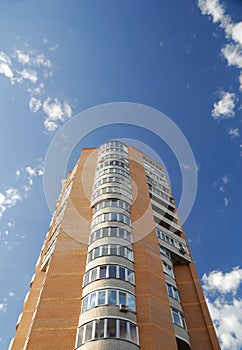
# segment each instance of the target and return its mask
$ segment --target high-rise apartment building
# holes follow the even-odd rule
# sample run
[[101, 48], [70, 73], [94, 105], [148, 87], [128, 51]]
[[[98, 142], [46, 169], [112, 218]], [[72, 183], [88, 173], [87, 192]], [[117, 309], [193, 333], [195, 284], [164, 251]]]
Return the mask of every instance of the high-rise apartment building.
[[64, 181], [62, 190], [31, 283], [30, 290], [25, 299], [24, 310], [17, 323], [16, 335], [10, 346], [10, 350], [139, 350], [211, 350], [220, 349], [186, 239], [178, 215], [166, 174], [163, 167], [133, 147], [128, 147], [119, 141], [108, 141], [97, 149], [83, 149], [80, 159]]

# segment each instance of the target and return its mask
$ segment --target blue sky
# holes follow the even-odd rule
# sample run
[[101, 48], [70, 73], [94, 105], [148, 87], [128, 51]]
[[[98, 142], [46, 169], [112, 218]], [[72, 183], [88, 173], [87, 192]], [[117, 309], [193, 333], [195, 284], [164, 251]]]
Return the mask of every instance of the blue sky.
[[[193, 257], [206, 294], [223, 350], [242, 350], [242, 309], [241, 222], [242, 96], [242, 5], [240, 0], [161, 1], [129, 0], [117, 1], [108, 0], [78, 1], [8, 1], [0, 0], [0, 113], [1, 117], [0, 140], [1, 164], [0, 185], [0, 349], [5, 350], [14, 334], [16, 321], [23, 308], [23, 303], [50, 220], [51, 214], [46, 203], [43, 186], [44, 161], [50, 143], [62, 126], [84, 110], [99, 105], [114, 102], [128, 102], [142, 104], [154, 108], [168, 116], [182, 132], [189, 143], [196, 160], [198, 180], [197, 196], [190, 215], [183, 226], [191, 246]], [[167, 169], [175, 199], [179, 203], [182, 190], [181, 166], [186, 168], [186, 164], [178, 164], [176, 157], [169, 146], [148, 130], [123, 124], [98, 128], [82, 138], [69, 159], [67, 171], [71, 169], [77, 159], [82, 147], [96, 147], [107, 139], [119, 138], [137, 141], [152, 148], [159, 155]]]

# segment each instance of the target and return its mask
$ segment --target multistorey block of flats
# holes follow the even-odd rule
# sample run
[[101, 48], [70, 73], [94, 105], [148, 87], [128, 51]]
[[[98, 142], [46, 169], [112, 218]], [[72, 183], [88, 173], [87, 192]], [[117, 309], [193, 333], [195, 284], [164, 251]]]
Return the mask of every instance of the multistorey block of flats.
[[83, 149], [79, 160], [62, 185], [62, 189], [36, 268], [36, 272], [32, 279], [30, 290], [25, 299], [24, 310], [18, 320], [16, 334], [11, 343], [9, 349], [14, 350], [135, 350], [205, 350], [220, 349], [186, 239], [180, 221], [164, 167], [133, 147], [128, 147], [119, 141], [108, 141], [97, 149]]

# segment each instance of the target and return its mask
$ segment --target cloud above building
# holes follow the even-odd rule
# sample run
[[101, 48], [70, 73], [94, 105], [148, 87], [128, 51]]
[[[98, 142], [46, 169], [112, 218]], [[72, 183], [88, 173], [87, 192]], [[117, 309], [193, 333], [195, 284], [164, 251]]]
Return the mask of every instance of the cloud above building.
[[204, 274], [202, 278], [203, 288], [211, 315], [216, 329], [217, 334], [220, 340], [222, 350], [240, 350], [242, 346], [242, 335], [241, 331], [242, 327], [242, 301], [238, 296], [242, 280], [242, 269], [239, 267], [234, 267], [231, 271], [223, 273], [222, 271], [213, 271], [208, 274]]
[[[57, 97], [52, 97], [45, 94], [46, 88], [46, 83], [48, 79], [52, 78], [53, 74], [53, 65], [50, 59], [43, 54], [37, 52], [31, 48], [22, 50], [20, 49], [15, 49], [10, 53], [8, 54], [0, 50], [0, 74], [1, 74], [8, 78], [11, 84], [20, 84], [22, 89], [25, 88], [27, 94], [29, 109], [31, 113], [38, 113], [44, 117], [44, 127], [47, 132], [53, 132], [63, 123], [72, 116], [72, 107], [65, 97], [61, 99]], [[57, 44], [50, 47], [48, 51], [54, 51], [60, 46]], [[46, 38], [45, 45], [48, 41]]]
[[236, 97], [235, 93], [225, 92], [224, 91], [220, 93], [221, 98], [218, 102], [214, 103], [214, 108], [212, 111], [212, 117], [217, 120], [221, 119], [225, 119], [234, 117], [235, 113], [234, 110], [236, 102]]

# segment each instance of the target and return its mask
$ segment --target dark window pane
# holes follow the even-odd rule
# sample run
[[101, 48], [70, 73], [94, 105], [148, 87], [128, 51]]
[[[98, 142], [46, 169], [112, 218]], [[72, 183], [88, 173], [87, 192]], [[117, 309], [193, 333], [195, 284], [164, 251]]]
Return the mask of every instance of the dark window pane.
[[116, 337], [116, 319], [107, 319], [107, 337]]
[[123, 292], [119, 292], [119, 304], [123, 304], [126, 305], [126, 293]]
[[178, 325], [181, 325], [180, 320], [180, 318], [178, 312], [174, 310], [172, 310], [173, 322]]
[[89, 273], [88, 271], [85, 275], [84, 281], [84, 285], [86, 285], [89, 281]]
[[101, 305], [105, 304], [105, 291], [99, 291], [98, 294], [98, 305]]
[[98, 338], [103, 338], [104, 336], [104, 319], [98, 319], [100, 320], [96, 320], [95, 336], [96, 340]]
[[119, 267], [119, 278], [123, 280], [125, 280], [125, 269], [121, 267]]
[[97, 230], [99, 231], [96, 231], [96, 236], [95, 240], [99, 239], [100, 237], [101, 230]]
[[112, 278], [116, 278], [116, 266], [114, 265], [110, 265], [109, 268], [109, 277]]
[[122, 320], [120, 320], [120, 338], [125, 339], [127, 339], [127, 322]]
[[128, 268], [127, 273], [127, 281], [133, 284], [134, 284], [134, 273], [130, 270]]
[[105, 245], [103, 246], [102, 247], [102, 256], [104, 256], [108, 255], [108, 247], [109, 246]]
[[120, 256], [125, 257], [125, 248], [122, 246], [120, 246]]
[[168, 295], [172, 297], [173, 297], [172, 286], [168, 284], [167, 287], [168, 291]]
[[117, 213], [111, 213], [111, 221], [117, 221]]
[[96, 298], [96, 292], [95, 292], [91, 294], [90, 297], [90, 308], [93, 308], [95, 306]]
[[86, 327], [85, 342], [91, 339], [92, 339], [92, 332], [93, 322], [91, 322], [87, 324]]
[[117, 228], [115, 227], [111, 227], [111, 236], [117, 236]]
[[85, 312], [87, 309], [88, 301], [88, 297], [87, 297], [83, 299], [82, 308], [82, 312]]
[[108, 233], [109, 229], [107, 228], [103, 228], [103, 237], [107, 237], [108, 235]]
[[97, 279], [97, 268], [94, 268], [91, 272], [91, 281], [93, 281]]
[[81, 345], [83, 342], [82, 343], [83, 335], [83, 327], [80, 327], [78, 331], [78, 335], [77, 346]]
[[100, 279], [105, 278], [106, 278], [106, 273], [107, 267], [106, 266], [102, 266], [101, 268], [100, 266]]
[[123, 237], [124, 239], [125, 233], [124, 229], [120, 228], [119, 231], [119, 235], [122, 239]]
[[108, 292], [108, 304], [115, 305], [117, 304], [116, 293], [116, 291], [110, 290]]
[[135, 299], [133, 295], [129, 295], [128, 300], [128, 305], [131, 310], [135, 311]]
[[134, 324], [130, 323], [130, 340], [135, 343], [137, 343], [136, 327]]
[[117, 246], [115, 245], [111, 245], [110, 250], [110, 255], [117, 255]]

